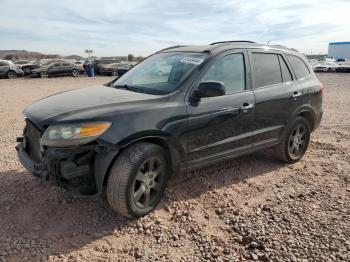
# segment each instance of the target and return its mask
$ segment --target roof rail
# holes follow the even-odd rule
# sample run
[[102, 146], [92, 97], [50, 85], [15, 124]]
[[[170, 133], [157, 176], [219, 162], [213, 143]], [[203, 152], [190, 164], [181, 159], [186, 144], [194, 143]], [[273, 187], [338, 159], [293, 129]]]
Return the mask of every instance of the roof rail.
[[186, 47], [186, 45], [174, 45], [176, 46], [171, 46], [160, 50], [158, 51], [157, 52], [157, 53], [162, 51], [175, 48]]
[[281, 48], [294, 51], [299, 52], [297, 49], [287, 47], [283, 45], [267, 45], [271, 47]]
[[256, 43], [256, 42], [244, 40], [236, 40], [232, 41], [223, 41], [211, 43], [210, 45], [222, 44], [227, 43], [241, 43], [239, 42], [248, 43]]

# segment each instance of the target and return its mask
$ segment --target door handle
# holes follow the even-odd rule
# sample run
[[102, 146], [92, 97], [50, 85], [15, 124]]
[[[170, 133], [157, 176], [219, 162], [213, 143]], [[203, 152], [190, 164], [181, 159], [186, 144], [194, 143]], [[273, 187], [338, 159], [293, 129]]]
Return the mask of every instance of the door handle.
[[248, 110], [254, 107], [254, 104], [244, 103], [242, 107], [241, 106], [241, 111], [245, 113], [246, 112], [248, 112]]
[[294, 98], [298, 97], [302, 95], [301, 92], [299, 92], [295, 91], [294, 93], [293, 91], [292, 97]]

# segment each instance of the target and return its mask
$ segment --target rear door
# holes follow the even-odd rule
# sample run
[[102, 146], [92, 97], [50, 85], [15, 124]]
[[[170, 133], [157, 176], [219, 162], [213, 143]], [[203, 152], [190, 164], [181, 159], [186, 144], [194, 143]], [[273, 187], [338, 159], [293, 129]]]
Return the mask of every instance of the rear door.
[[283, 129], [289, 118], [293, 113], [301, 104], [301, 95], [302, 89], [295, 77], [283, 53], [278, 51], [264, 51], [259, 50], [249, 52], [250, 59], [252, 66], [253, 90], [256, 99], [255, 120], [255, 127], [256, 133], [253, 139], [253, 147], [263, 147], [268, 145], [277, 143]]
[[226, 91], [226, 95], [215, 97], [203, 98], [197, 103], [188, 102], [187, 108], [188, 118], [188, 130], [187, 134], [188, 142], [187, 152], [188, 158], [188, 166], [193, 167], [198, 166], [219, 160], [226, 157], [231, 157], [251, 149], [251, 143], [250, 136], [253, 129], [252, 125], [254, 118], [254, 95], [250, 88], [249, 68], [248, 57], [246, 51], [240, 51], [234, 52], [230, 51], [222, 54], [206, 65], [201, 74], [196, 81], [192, 90], [196, 88], [200, 82], [207, 81], [220, 81], [224, 83]]
[[71, 75], [74, 65], [72, 63], [68, 63], [64, 62], [62, 64], [61, 70], [61, 74], [64, 75]]

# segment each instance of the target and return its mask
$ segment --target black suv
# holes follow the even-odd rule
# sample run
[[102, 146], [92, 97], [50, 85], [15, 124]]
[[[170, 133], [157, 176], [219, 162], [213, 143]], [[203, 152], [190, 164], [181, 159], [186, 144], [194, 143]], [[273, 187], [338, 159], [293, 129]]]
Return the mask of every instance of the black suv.
[[112, 209], [125, 216], [135, 218], [145, 215], [154, 209], [162, 197], [170, 174], [211, 164], [215, 162], [243, 155], [265, 148], [273, 147], [278, 158], [289, 163], [298, 161], [307, 150], [311, 132], [318, 127], [322, 116], [322, 99], [323, 87], [314, 74], [304, 56], [294, 50], [281, 46], [268, 46], [246, 41], [227, 41], [204, 46], [176, 46], [159, 51], [138, 64], [120, 78], [105, 85], [65, 92], [39, 100], [24, 110], [26, 125], [23, 137], [18, 138], [17, 150], [20, 161], [32, 174], [42, 177], [68, 189], [74, 194], [93, 195], [100, 194], [106, 184], [107, 198]]

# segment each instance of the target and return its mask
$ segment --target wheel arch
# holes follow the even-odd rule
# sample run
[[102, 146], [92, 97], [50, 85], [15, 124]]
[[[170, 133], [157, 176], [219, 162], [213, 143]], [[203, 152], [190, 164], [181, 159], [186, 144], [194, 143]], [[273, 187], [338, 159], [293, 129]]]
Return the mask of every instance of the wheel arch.
[[173, 141], [172, 137], [166, 134], [151, 134], [153, 135], [134, 136], [131, 138], [127, 138], [118, 143], [116, 146], [118, 149], [114, 156], [110, 159], [108, 164], [103, 173], [97, 176], [103, 176], [103, 178], [96, 179], [98, 191], [102, 191], [102, 187], [107, 184], [108, 179], [111, 169], [121, 152], [126, 148], [135, 143], [144, 142], [152, 143], [157, 145], [161, 147], [165, 150], [167, 154], [167, 158], [170, 164], [171, 173], [178, 173], [181, 169], [181, 153], [179, 147], [179, 145], [175, 145]]
[[310, 131], [312, 131], [315, 129], [316, 119], [316, 114], [313, 108], [309, 105], [304, 105], [296, 110], [293, 115], [293, 118], [299, 116], [305, 118], [308, 122], [310, 126]]

